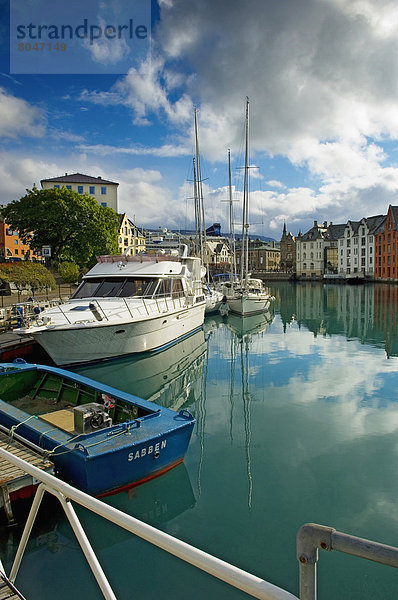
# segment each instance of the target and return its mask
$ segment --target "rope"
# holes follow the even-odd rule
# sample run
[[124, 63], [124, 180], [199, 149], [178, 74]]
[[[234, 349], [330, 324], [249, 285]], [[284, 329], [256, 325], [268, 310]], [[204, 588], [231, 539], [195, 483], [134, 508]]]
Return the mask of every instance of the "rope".
[[6, 449], [8, 449], [12, 443], [13, 441], [14, 433], [19, 426], [26, 423], [33, 418], [36, 418], [37, 420], [38, 416], [36, 415], [30, 415], [28, 418], [23, 421], [19, 422], [18, 424], [14, 425], [10, 428], [9, 437], [9, 441]]
[[[46, 455], [49, 456], [56, 453], [57, 457], [74, 451], [76, 449], [74, 448], [55, 453], [59, 447], [72, 443], [82, 436], [87, 434], [79, 434], [64, 444], [59, 444], [52, 449], [47, 452]], [[131, 427], [129, 424], [126, 429], [116, 433], [110, 433], [113, 437], [112, 439], [120, 435], [126, 434], [127, 435], [130, 431]], [[100, 441], [85, 445], [85, 448], [91, 448], [106, 442], [110, 439], [102, 439]]]

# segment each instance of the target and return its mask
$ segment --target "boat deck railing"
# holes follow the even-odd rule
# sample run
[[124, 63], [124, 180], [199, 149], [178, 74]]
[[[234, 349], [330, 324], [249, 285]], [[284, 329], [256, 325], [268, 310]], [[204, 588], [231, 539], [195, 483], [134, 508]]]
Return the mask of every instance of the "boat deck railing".
[[[87, 319], [84, 313], [79, 321], [73, 320], [69, 317], [69, 312], [63, 304], [58, 304], [52, 308], [59, 311], [69, 324], [80, 322], [92, 321], [93, 317], [98, 321], [111, 321], [125, 318], [126, 311], [131, 319], [138, 319], [143, 317], [159, 315], [189, 307], [195, 301], [194, 296], [188, 298], [183, 292], [179, 292], [172, 295], [163, 294], [143, 296], [138, 296], [134, 298], [112, 297], [108, 299], [102, 298], [91, 298], [87, 308], [90, 312], [90, 319]], [[110, 306], [110, 302], [119, 301], [119, 306]], [[137, 305], [137, 299], [142, 301]], [[30, 319], [30, 323], [38, 318], [34, 319]], [[82, 302], [88, 300], [81, 298]]]
[[[147, 541], [186, 562], [242, 591], [255, 598], [263, 600], [299, 600], [295, 595], [260, 578], [236, 567], [149, 525], [69, 485], [48, 473], [46, 473], [4, 449], [0, 448], [0, 456], [36, 479], [39, 483], [10, 572], [5, 578], [15, 587], [15, 582], [32, 529], [36, 517], [45, 491], [58, 498], [103, 595], [108, 600], [118, 600], [114, 593], [72, 505], [72, 501], [80, 505], [129, 532]], [[316, 570], [319, 549], [330, 551], [334, 550], [398, 568], [398, 548], [364, 539], [337, 531], [333, 528], [315, 524], [306, 524], [299, 529], [297, 536], [297, 557], [299, 562], [300, 584], [300, 600], [317, 600]], [[0, 560], [1, 572], [5, 570]]]

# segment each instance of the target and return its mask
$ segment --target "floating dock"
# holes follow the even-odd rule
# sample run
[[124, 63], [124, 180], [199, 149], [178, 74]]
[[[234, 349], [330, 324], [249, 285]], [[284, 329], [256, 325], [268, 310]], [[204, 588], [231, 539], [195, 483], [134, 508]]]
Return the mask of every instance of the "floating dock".
[[[11, 503], [12, 500], [20, 498], [26, 498], [31, 496], [37, 484], [35, 479], [17, 467], [10, 464], [7, 460], [0, 458], [0, 508], [4, 507], [8, 521], [12, 523], [13, 517]], [[0, 430], [0, 447], [40, 469], [53, 474], [53, 464], [37, 451], [23, 444], [15, 439], [10, 440], [10, 436], [6, 433]]]

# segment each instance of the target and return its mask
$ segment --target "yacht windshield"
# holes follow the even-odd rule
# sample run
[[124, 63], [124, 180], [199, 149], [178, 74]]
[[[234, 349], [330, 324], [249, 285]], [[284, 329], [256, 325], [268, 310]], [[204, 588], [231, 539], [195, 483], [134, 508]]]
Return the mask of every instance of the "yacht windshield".
[[123, 297], [146, 296], [152, 296], [158, 283], [158, 279], [150, 278], [128, 278], [109, 277], [105, 278], [91, 278], [83, 281], [78, 288], [72, 297], [73, 299], [97, 297]]

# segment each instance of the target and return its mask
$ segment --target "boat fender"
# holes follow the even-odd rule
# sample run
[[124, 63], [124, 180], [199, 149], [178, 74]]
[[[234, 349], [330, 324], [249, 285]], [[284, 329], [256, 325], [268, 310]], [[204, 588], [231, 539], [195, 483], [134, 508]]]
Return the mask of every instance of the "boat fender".
[[13, 363], [18, 364], [27, 364], [25, 360], [22, 358], [17, 358], [13, 360]]
[[90, 303], [89, 306], [90, 309], [95, 318], [99, 321], [101, 321], [103, 320], [101, 315], [96, 306], [94, 303]]

